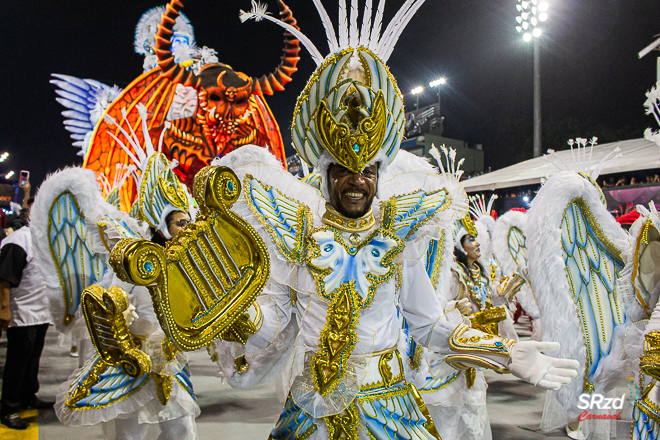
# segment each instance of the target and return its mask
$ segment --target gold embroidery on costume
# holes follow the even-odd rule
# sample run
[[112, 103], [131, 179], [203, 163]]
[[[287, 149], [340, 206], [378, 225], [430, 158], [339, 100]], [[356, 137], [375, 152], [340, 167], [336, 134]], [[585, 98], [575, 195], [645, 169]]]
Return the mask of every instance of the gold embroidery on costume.
[[426, 423], [424, 425], [428, 432], [439, 440], [442, 440], [437, 430], [425, 404], [419, 393], [417, 389], [413, 384], [409, 384], [409, 389], [411, 393], [421, 412], [426, 419]]
[[75, 408], [75, 404], [90, 395], [92, 386], [100, 380], [100, 375], [106, 371], [110, 366], [110, 365], [100, 360], [94, 366], [91, 372], [87, 376], [82, 383], [79, 384], [73, 391], [69, 391], [66, 400], [66, 405], [70, 408]]
[[314, 382], [321, 396], [327, 396], [332, 389], [336, 386], [342, 376], [346, 361], [350, 355], [357, 341], [355, 330], [357, 319], [358, 299], [359, 295], [355, 289], [355, 281], [343, 285], [338, 290], [328, 312], [326, 324], [320, 335], [319, 342], [319, 349], [314, 356], [312, 361]]
[[324, 418], [328, 431], [328, 438], [331, 440], [354, 440], [358, 439], [359, 414], [355, 402], [353, 402], [340, 413], [335, 415], [326, 417]]
[[277, 190], [253, 178], [250, 174], [246, 174], [244, 185], [247, 189], [244, 196], [246, 204], [254, 216], [269, 234], [280, 255], [290, 262], [300, 264], [304, 262], [307, 256], [308, 236], [313, 224], [310, 208], [295, 200], [284, 195]]
[[172, 377], [158, 374], [154, 373], [153, 376], [156, 386], [158, 399], [163, 406], [167, 405], [172, 391]]
[[473, 386], [475, 382], [476, 376], [476, 368], [472, 367], [465, 370], [466, 386], [467, 384], [468, 389], [472, 389]]

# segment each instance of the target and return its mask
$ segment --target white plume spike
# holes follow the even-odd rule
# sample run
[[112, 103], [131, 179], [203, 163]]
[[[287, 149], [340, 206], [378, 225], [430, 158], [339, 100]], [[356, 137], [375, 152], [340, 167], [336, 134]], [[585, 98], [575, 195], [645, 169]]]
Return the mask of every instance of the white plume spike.
[[[104, 117], [107, 122], [112, 125], [115, 125], [121, 132], [133, 147], [137, 155], [139, 156], [144, 154], [139, 144], [129, 134], [126, 130], [117, 123], [115, 119], [110, 116], [106, 114]], [[122, 147], [129, 155], [134, 162], [139, 163], [141, 162], [141, 156], [139, 160], [128, 148], [127, 148], [123, 142], [119, 141], [113, 133], [108, 132]]]
[[338, 23], [339, 43], [339, 47], [342, 48], [348, 47], [349, 43], [348, 30], [348, 19], [346, 5], [346, 0], [339, 0], [339, 10]]
[[382, 55], [382, 60], [388, 60], [393, 50], [395, 45], [399, 38], [401, 34], [412, 18], [425, 1], [426, 0], [417, 0], [410, 8], [406, 13], [400, 23], [396, 28], [394, 33], [391, 38], [386, 51]]
[[358, 0], [351, 0], [350, 24], [349, 43], [351, 47], [357, 47], [359, 43], [359, 39], [358, 18]]
[[121, 187], [126, 180], [137, 168], [136, 166], [132, 165], [118, 164], [116, 166], [116, 171], [113, 184], [112, 185], [109, 192]]
[[549, 154], [551, 154], [555, 151], [553, 150], [548, 150], [548, 154], [544, 155], [543, 156], [543, 157], [546, 161], [554, 166], [561, 172], [561, 171], [565, 171], [565, 169], [563, 169], [552, 160], [550, 159]]
[[96, 176], [96, 179], [102, 187], [102, 189], [104, 194], [108, 194], [111, 190], [111, 186], [107, 177], [103, 174]]
[[371, 32], [369, 44], [369, 49], [375, 52], [378, 46], [380, 37], [380, 31], [381, 29], [385, 3], [386, 0], [379, 0], [378, 6], [374, 20], [374, 24]]
[[271, 16], [266, 11], [266, 5], [259, 4], [254, 0], [252, 0], [252, 10], [248, 12], [241, 10], [239, 12], [239, 19], [243, 22], [253, 18], [256, 21], [260, 21], [263, 19], [270, 21], [282, 27], [297, 38], [303, 45], [311, 55], [317, 66], [321, 64], [324, 58], [312, 42], [300, 31], [294, 27], [278, 19]]
[[424, 2], [426, 0], [407, 0], [397, 13], [386, 29], [381, 40], [377, 51], [381, 58], [384, 62], [388, 60], [392, 50], [403, 30], [414, 14]]
[[360, 33], [360, 40], [359, 45], [367, 47], [369, 46], [370, 35], [371, 29], [372, 4], [372, 0], [366, 0], [365, 7], [363, 14], [362, 27]]
[[147, 120], [148, 116], [146, 108], [144, 104], [141, 103], [137, 105], [137, 109], [142, 121], [142, 127], [144, 142], [144, 149], [147, 157], [149, 157], [155, 153], [155, 151], [149, 132], [147, 124]]
[[321, 1], [322, 0], [313, 0], [315, 6], [318, 12], [323, 24], [328, 42], [329, 48], [331, 53], [337, 52], [339, 48], [335, 32], [334, 27], [330, 18]]
[[[142, 162], [146, 157], [142, 148], [139, 143], [139, 141], [131, 124], [127, 123], [129, 129], [132, 136], [133, 137], [129, 137], [131, 143], [135, 148], [135, 152], [139, 157]], [[124, 106], [121, 111], [123, 116], [123, 120], [126, 121], [127, 119], [127, 111]]]
[[620, 152], [622, 150], [617, 146], [613, 151], [609, 153], [606, 157], [601, 160], [594, 170], [591, 175], [594, 180], [596, 180], [604, 168], [610, 161], [622, 156], [622, 154], [618, 154], [614, 157], [610, 157], [613, 155]]
[[439, 151], [436, 146], [433, 143], [430, 152], [431, 156], [435, 159], [441, 172], [441, 174], [445, 174], [447, 172], [446, 171], [443, 165], [441, 156]]
[[563, 159], [553, 150], [549, 149], [548, 153], [559, 159], [559, 160], [564, 166], [563, 170], [561, 167], [560, 167], [546, 155], [543, 156], [549, 161], [549, 162], [554, 164], [561, 171], [566, 171], [571, 170], [571, 166], [570, 168]]
[[404, 4], [397, 12], [394, 17], [390, 22], [383, 33], [378, 45], [377, 50], [378, 53], [383, 53], [389, 42], [389, 40], [398, 24], [400, 24], [404, 14], [409, 9], [410, 5], [414, 0], [407, 0]]
[[140, 160], [133, 154], [127, 146], [116, 137], [113, 133], [109, 132], [108, 133], [118, 144], [136, 164], [141, 164]]

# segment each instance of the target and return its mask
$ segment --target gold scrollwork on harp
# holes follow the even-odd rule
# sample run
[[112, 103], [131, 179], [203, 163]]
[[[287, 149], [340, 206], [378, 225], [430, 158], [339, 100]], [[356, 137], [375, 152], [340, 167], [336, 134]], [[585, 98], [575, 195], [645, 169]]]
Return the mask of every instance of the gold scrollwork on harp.
[[195, 176], [194, 195], [200, 208], [195, 222], [190, 224], [163, 248], [146, 240], [124, 239], [116, 245], [110, 256], [110, 263], [120, 279], [138, 285], [145, 285], [149, 288], [160, 324], [171, 342], [185, 352], [203, 347], [213, 340], [228, 334], [240, 334], [245, 340], [252, 332], [243, 324], [245, 314], [265, 285], [270, 273], [270, 262], [265, 243], [252, 227], [228, 208], [240, 197], [241, 182], [229, 167], [205, 167]]
[[140, 349], [140, 345], [132, 339], [123, 312], [128, 308], [129, 304], [126, 293], [119, 287], [112, 287], [106, 290], [96, 284], [84, 289], [81, 299], [82, 309], [92, 342], [101, 359], [108, 365], [121, 365], [126, 373], [132, 377], [140, 377], [151, 372], [151, 361], [149, 356]]

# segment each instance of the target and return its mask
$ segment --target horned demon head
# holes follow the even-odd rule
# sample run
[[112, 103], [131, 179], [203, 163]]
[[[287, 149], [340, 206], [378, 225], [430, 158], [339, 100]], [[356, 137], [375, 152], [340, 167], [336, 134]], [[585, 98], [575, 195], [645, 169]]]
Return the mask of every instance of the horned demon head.
[[[221, 63], [205, 64], [197, 74], [191, 69], [176, 63], [171, 49], [174, 24], [183, 7], [184, 0], [171, 0], [162, 16], [155, 39], [155, 51], [162, 74], [172, 81], [196, 89], [198, 94], [198, 103], [195, 122], [201, 126], [205, 143], [212, 150], [202, 154], [204, 159], [221, 156], [245, 144], [268, 146], [274, 155], [285, 163], [283, 147], [278, 127], [262, 95], [272, 95], [274, 91], [284, 90], [284, 85], [291, 81], [291, 76], [297, 69], [299, 42], [292, 34], [285, 33], [285, 43], [280, 63], [274, 71], [257, 79], [236, 71], [231, 66]], [[284, 1], [278, 0], [279, 12], [282, 20], [297, 28], [296, 21]]]

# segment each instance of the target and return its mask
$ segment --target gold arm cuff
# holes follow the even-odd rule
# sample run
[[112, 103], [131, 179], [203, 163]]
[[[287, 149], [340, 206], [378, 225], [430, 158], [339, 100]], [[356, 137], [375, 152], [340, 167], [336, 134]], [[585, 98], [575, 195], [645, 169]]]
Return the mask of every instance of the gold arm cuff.
[[460, 324], [452, 333], [449, 340], [449, 346], [452, 351], [457, 353], [473, 355], [474, 354], [481, 354], [499, 356], [510, 358], [510, 348], [516, 342], [509, 339], [505, 339], [498, 336], [483, 332], [473, 329], [465, 324]]
[[470, 355], [451, 355], [446, 357], [446, 363], [453, 368], [461, 370], [467, 370], [471, 368], [478, 367], [490, 369], [502, 374], [510, 373], [509, 369], [499, 364], [484, 358]]

